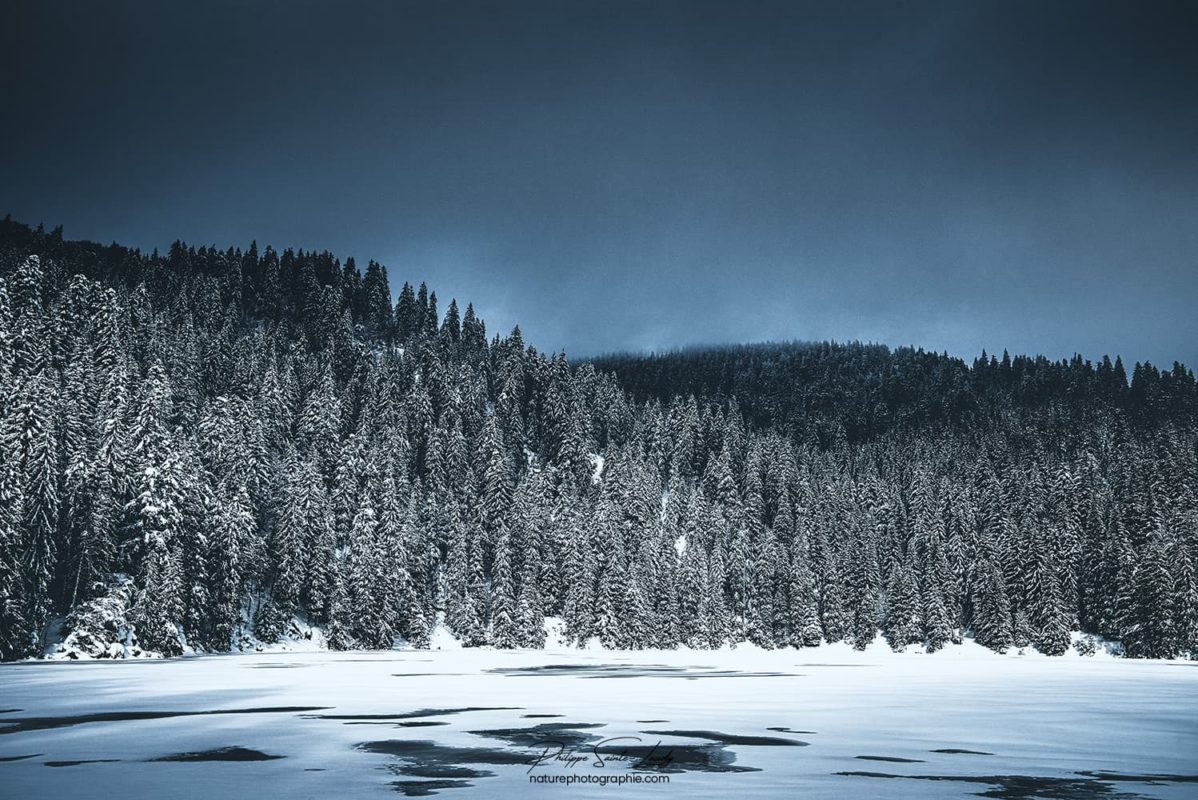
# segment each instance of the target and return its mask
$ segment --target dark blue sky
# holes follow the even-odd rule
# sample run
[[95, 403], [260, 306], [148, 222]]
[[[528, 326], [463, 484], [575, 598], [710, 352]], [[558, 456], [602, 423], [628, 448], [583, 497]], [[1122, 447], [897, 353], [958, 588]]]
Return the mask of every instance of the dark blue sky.
[[1198, 361], [1198, 4], [1164, 2], [592, 3], [281, 3], [9, 4], [0, 36], [0, 214], [65, 226], [66, 236], [164, 248], [175, 238], [223, 246], [258, 242], [323, 249], [387, 263], [394, 282], [427, 280], [442, 298], [472, 299], [493, 332], [520, 322], [530, 343], [583, 356], [609, 350], [772, 339], [864, 339], [974, 355], [981, 349], [1094, 357], [1119, 351], [1129, 360]]

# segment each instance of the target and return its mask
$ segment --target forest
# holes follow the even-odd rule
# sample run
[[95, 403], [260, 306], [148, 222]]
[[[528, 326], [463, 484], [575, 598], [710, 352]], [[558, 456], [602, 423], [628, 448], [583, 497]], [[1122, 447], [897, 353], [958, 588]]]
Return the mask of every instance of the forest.
[[309, 250], [172, 246], [165, 255], [82, 241], [6, 219], [0, 225], [0, 659], [37, 657], [52, 639], [68, 636], [93, 657], [230, 651], [295, 635], [301, 624], [319, 628], [332, 649], [425, 647], [440, 628], [467, 646], [542, 647], [547, 617], [560, 620], [570, 641], [620, 648], [810, 647], [826, 641], [936, 649], [967, 638], [1000, 652], [1022, 647], [1060, 656], [1078, 631], [1118, 643], [1127, 657], [1198, 657], [1198, 386], [1189, 368], [1124, 362], [981, 354], [970, 363], [947, 354], [861, 343], [785, 343], [615, 355], [574, 363], [526, 343], [519, 329], [491, 335], [474, 309], [407, 282], [394, 295], [384, 266]]

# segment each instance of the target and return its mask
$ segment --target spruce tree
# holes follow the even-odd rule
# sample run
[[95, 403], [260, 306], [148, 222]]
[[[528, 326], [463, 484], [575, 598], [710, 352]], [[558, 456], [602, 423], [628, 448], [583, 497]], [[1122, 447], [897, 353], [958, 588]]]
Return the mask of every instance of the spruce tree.
[[791, 559], [788, 581], [788, 610], [787, 625], [789, 632], [789, 644], [794, 647], [812, 647], [820, 645], [823, 633], [820, 624], [814, 579], [807, 561], [806, 547], [796, 545], [795, 551]]
[[1012, 617], [1010, 603], [1001, 571], [990, 558], [986, 558], [977, 569], [978, 579], [975, 585], [973, 627], [975, 641], [1001, 654], [1015, 644], [1012, 626]]
[[208, 574], [211, 584], [212, 648], [219, 650], [228, 650], [235, 647], [235, 637], [241, 625], [244, 590], [245, 555], [257, 527], [252, 515], [248, 490], [242, 486], [236, 488], [222, 487], [218, 494], [221, 502], [215, 510], [215, 519], [209, 539]]
[[20, 559], [23, 548], [21, 522], [23, 517], [22, 500], [19, 489], [12, 476], [6, 476], [0, 473], [0, 659], [13, 660], [32, 654], [35, 642], [35, 633], [25, 615], [29, 604], [26, 598]]
[[495, 555], [491, 581], [491, 597], [490, 608], [491, 622], [490, 641], [494, 646], [505, 649], [509, 649], [521, 646], [521, 639], [517, 605], [519, 591], [512, 561], [511, 538], [505, 526], [501, 524], [495, 546]]
[[1169, 550], [1165, 532], [1156, 529], [1147, 539], [1134, 573], [1130, 606], [1121, 625], [1122, 644], [1129, 656], [1147, 658], [1172, 658], [1177, 654], [1172, 583], [1169, 565]]
[[897, 566], [891, 576], [887, 593], [887, 606], [883, 629], [886, 638], [894, 651], [901, 651], [909, 645], [923, 640], [923, 622], [920, 600], [913, 567], [914, 563], [909, 549], [907, 557]]

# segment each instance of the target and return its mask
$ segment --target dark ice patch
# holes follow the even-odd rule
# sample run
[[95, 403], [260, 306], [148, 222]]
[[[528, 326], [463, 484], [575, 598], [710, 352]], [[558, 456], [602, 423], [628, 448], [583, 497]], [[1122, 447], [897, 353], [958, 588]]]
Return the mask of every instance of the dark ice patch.
[[560, 714], [527, 714], [523, 715], [520, 715], [524, 718], [559, 718], [565, 716]]
[[808, 746], [809, 742], [778, 737], [729, 734], [715, 731], [697, 730], [648, 730], [640, 732], [649, 735], [669, 736], [681, 738], [693, 738], [704, 739], [730, 745], [763, 746]]
[[439, 672], [435, 673], [392, 673], [391, 677], [428, 677], [457, 676], [465, 676], [474, 673], [448, 673]]
[[942, 754], [965, 754], [989, 756], [995, 755], [993, 753], [981, 751], [975, 751], [967, 749], [955, 748], [932, 749], [930, 752]]
[[412, 765], [392, 768], [392, 771], [398, 774], [421, 778], [442, 779], [468, 779], [490, 777], [494, 775], [492, 772], [459, 765], [434, 765]]
[[818, 733], [814, 731], [789, 729], [788, 727], [776, 726], [767, 727], [766, 730], [778, 732], [784, 732], [796, 734], [813, 735]]
[[421, 797], [434, 795], [445, 789], [467, 788], [473, 785], [469, 782], [462, 780], [427, 780], [423, 781], [398, 781], [391, 784], [394, 789], [406, 796]]
[[495, 776], [488, 766], [512, 766], [531, 767], [537, 759], [545, 759], [560, 750], [581, 755], [590, 761], [607, 758], [609, 765], [620, 763], [635, 771], [652, 771], [670, 773], [697, 772], [739, 773], [760, 770], [736, 763], [736, 754], [721, 743], [679, 746], [667, 746], [660, 743], [645, 744], [632, 736], [602, 744], [599, 736], [577, 724], [548, 723], [529, 728], [477, 731], [473, 733], [527, 746], [519, 749], [443, 745], [429, 740], [389, 740], [361, 743], [355, 746], [358, 750], [392, 756], [402, 762], [387, 768], [402, 777], [431, 779], [422, 781], [400, 781], [391, 785], [406, 794], [432, 793], [444, 789], [471, 786], [470, 780]]
[[242, 762], [275, 760], [284, 758], [284, 756], [268, 754], [253, 749], [236, 746], [230, 746], [203, 751], [178, 753], [147, 760], [153, 762]]
[[879, 665], [871, 664], [856, 664], [834, 663], [802, 663], [795, 666], [804, 667], [829, 667], [833, 668], [850, 667], [875, 667]]
[[210, 715], [307, 712], [322, 710], [327, 707], [291, 706], [270, 707], [197, 711], [135, 711], [103, 712], [71, 716], [49, 717], [32, 717], [0, 720], [0, 735], [73, 726], [86, 723], [146, 720], [179, 717]]
[[523, 728], [513, 728], [470, 731], [471, 734], [505, 741], [512, 745], [531, 748], [543, 746], [548, 741], [567, 748], [577, 747], [600, 738], [596, 735], [585, 731], [605, 726], [601, 723], [574, 723], [556, 722], [545, 723]]
[[719, 773], [759, 772], [759, 768], [736, 764], [736, 753], [722, 743], [698, 745], [665, 745], [660, 743], [627, 745], [621, 741], [592, 748], [592, 753], [596, 753], [601, 757], [617, 756], [628, 759], [633, 771], [650, 771], [666, 773], [700, 772]]
[[421, 709], [409, 712], [386, 714], [337, 714], [305, 715], [305, 718], [313, 719], [359, 721], [383, 721], [411, 719], [434, 716], [454, 715], [464, 713], [484, 711], [509, 710], [524, 710], [518, 707], [462, 707], [460, 708], [430, 709]]
[[[426, 772], [431, 769], [450, 769], [462, 767], [470, 768], [479, 765], [527, 765], [531, 760], [529, 754], [498, 748], [453, 746], [440, 744], [430, 740], [383, 740], [356, 744], [355, 748], [361, 751], [389, 755], [399, 759], [405, 763], [392, 768], [399, 774], [420, 776], [417, 772]], [[470, 777], [488, 777], [493, 773], [481, 771]]]
[[901, 763], [925, 763], [924, 760], [898, 757], [867, 755], [859, 755], [854, 758], [861, 760], [878, 761], [882, 762]]
[[12, 762], [24, 760], [37, 757], [41, 755], [39, 752], [38, 754], [34, 754], [10, 756], [0, 756], [0, 763], [7, 762]]
[[1198, 775], [1128, 775], [1117, 773], [1087, 772], [1076, 773], [1077, 777], [1050, 777], [1015, 775], [974, 776], [970, 775], [903, 775], [861, 771], [857, 772], [837, 772], [838, 776], [887, 779], [960, 782], [986, 785], [991, 787], [977, 795], [1000, 800], [1096, 800], [1143, 800], [1149, 796], [1115, 788], [1116, 782], [1137, 782], [1157, 785], [1198, 782]]
[[58, 768], [75, 766], [87, 764], [104, 763], [119, 763], [119, 759], [84, 759], [80, 760], [59, 760], [43, 762], [45, 766]]
[[571, 676], [590, 679], [657, 677], [686, 679], [748, 677], [798, 677], [792, 673], [770, 672], [743, 672], [735, 670], [720, 670], [671, 666], [658, 664], [600, 664], [592, 665], [570, 664], [550, 664], [546, 665], [515, 667], [501, 667], [485, 670], [489, 673], [511, 676]]
[[443, 726], [450, 724], [444, 721], [422, 720], [403, 720], [399, 721], [391, 720], [350, 720], [343, 723], [347, 725], [386, 725], [394, 727], [409, 728]]
[[312, 666], [311, 664], [289, 663], [268, 663], [270, 664], [251, 665], [250, 668], [257, 669], [282, 669], [305, 668]]
[[512, 745], [530, 749], [525, 764], [538, 757], [544, 758], [560, 750], [587, 757], [592, 762], [605, 757], [618, 756], [634, 770], [648, 770], [677, 773], [690, 771], [711, 772], [750, 772], [758, 769], [735, 764], [737, 755], [726, 746], [734, 743], [749, 744], [765, 738], [771, 744], [807, 744], [771, 737], [738, 737], [706, 731], [669, 732], [647, 731], [642, 733], [658, 735], [699, 734], [690, 738], [708, 738], [713, 744], [695, 745], [668, 745], [644, 742], [637, 737], [613, 737], [610, 742], [593, 730], [605, 726], [600, 723], [561, 723], [546, 723], [524, 728], [470, 731], [476, 735], [503, 740]]
[[1081, 771], [1077, 773], [1097, 780], [1113, 782], [1130, 782], [1143, 783], [1151, 785], [1162, 785], [1172, 783], [1198, 783], [1198, 775], [1162, 774], [1134, 774], [1099, 771]]

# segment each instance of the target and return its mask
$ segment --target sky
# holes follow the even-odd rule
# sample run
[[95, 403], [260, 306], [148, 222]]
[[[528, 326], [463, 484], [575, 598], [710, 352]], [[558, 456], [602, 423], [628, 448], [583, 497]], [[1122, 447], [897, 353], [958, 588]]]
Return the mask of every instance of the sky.
[[635, 2], [124, 3], [10, 3], [0, 40], [0, 212], [31, 224], [63, 225], [66, 236], [163, 250], [172, 242], [323, 249], [387, 264], [392, 283], [427, 281], [442, 303], [472, 301], [493, 334], [519, 323], [528, 343], [580, 357], [614, 351], [771, 340], [857, 340], [917, 346], [970, 358], [982, 351], [1022, 353], [1198, 364], [1198, 4], [1177, 2]]

